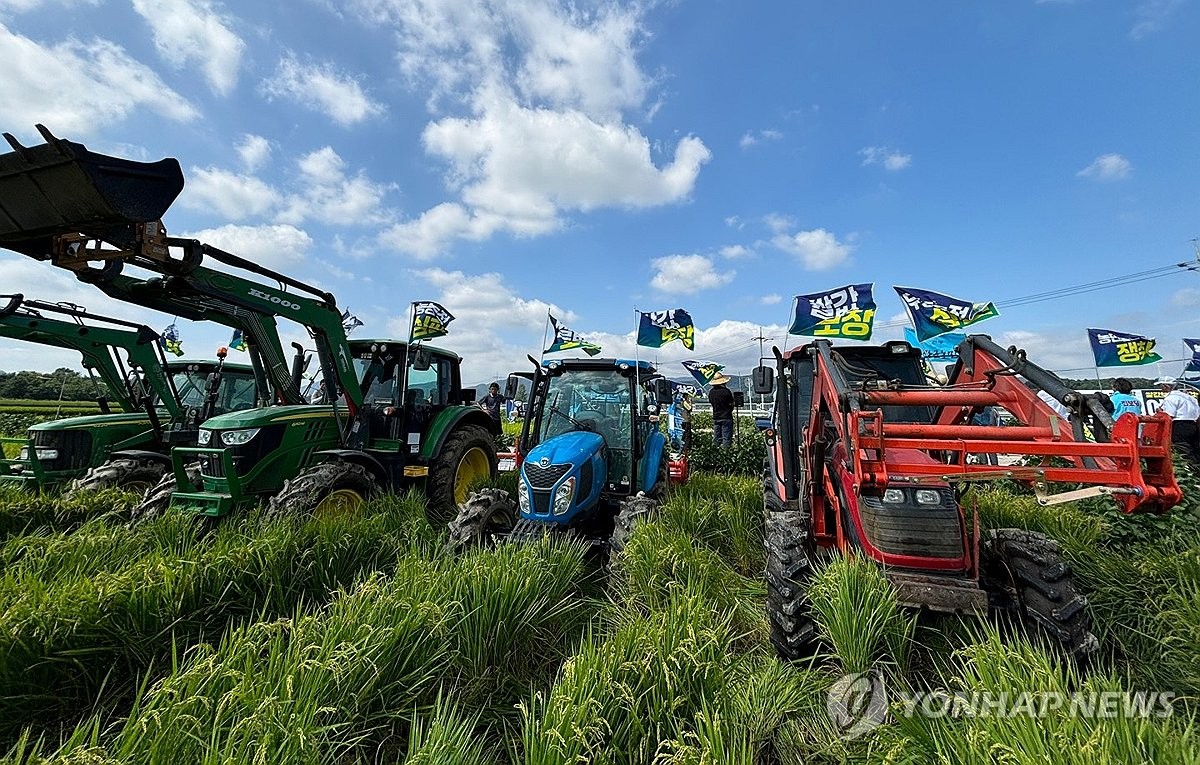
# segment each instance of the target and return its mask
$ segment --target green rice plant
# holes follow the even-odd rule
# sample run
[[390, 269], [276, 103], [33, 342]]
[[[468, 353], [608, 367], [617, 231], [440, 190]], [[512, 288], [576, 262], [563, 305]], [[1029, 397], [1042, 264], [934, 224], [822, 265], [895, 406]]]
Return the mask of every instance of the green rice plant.
[[411, 729], [406, 753], [403, 762], [407, 765], [484, 765], [495, 760], [486, 754], [486, 743], [476, 730], [479, 724], [478, 717], [462, 716], [452, 703], [439, 696], [428, 718], [418, 717], [414, 722]]
[[1032, 495], [1017, 493], [1002, 486], [997, 488], [975, 487], [964, 498], [964, 508], [969, 518], [977, 508], [981, 526], [986, 529], [1013, 528], [1027, 529], [1052, 537], [1069, 549], [1093, 549], [1104, 537], [1106, 528], [1102, 519], [1096, 514], [1086, 512], [1075, 503], [1041, 507]]
[[671, 528], [718, 552], [733, 569], [744, 575], [757, 577], [764, 565], [763, 540], [763, 493], [760, 481], [748, 478], [698, 474], [691, 476], [688, 483], [671, 490], [662, 517]]
[[822, 633], [833, 649], [835, 657], [847, 673], [865, 672], [885, 661], [901, 669], [906, 667], [916, 619], [915, 614], [907, 613], [898, 605], [895, 592], [878, 565], [869, 560], [853, 557], [835, 559], [817, 573], [809, 590], [813, 617]]
[[127, 519], [130, 510], [141, 498], [133, 493], [112, 489], [69, 498], [34, 494], [9, 487], [0, 490], [0, 541], [31, 533], [41, 529], [57, 531], [70, 531], [90, 520], [100, 518], [107, 522], [118, 522]]
[[[138, 676], [171, 659], [173, 645], [184, 647], [221, 632], [239, 620], [289, 613], [300, 604], [322, 601], [332, 589], [348, 584], [365, 572], [390, 569], [402, 551], [409, 549], [408, 531], [422, 512], [420, 503], [411, 498], [398, 506], [404, 513], [377, 512], [364, 517], [300, 521], [292, 519], [265, 520], [257, 516], [227, 522], [202, 544], [147, 549], [124, 566], [40, 585], [35, 572], [19, 581], [27, 586], [22, 596], [8, 599], [0, 618], [6, 629], [0, 633], [0, 734], [11, 734], [21, 725], [72, 721], [97, 702], [116, 707], [129, 695]], [[164, 517], [161, 530], [197, 519]]]
[[[1113, 675], [1094, 674], [1087, 676], [1027, 640], [1004, 635], [994, 627], [983, 627], [979, 642], [963, 650], [968, 658], [964, 674], [944, 678], [948, 700], [957, 692], [962, 700], [912, 706], [892, 705], [895, 724], [878, 730], [879, 741], [869, 751], [868, 761], [883, 763], [960, 763], [967, 765], [991, 763], [1062, 763], [1066, 765], [1133, 763], [1192, 763], [1200, 761], [1193, 722], [1168, 719], [1169, 705], [1161, 701], [1144, 701], [1145, 716], [1136, 713], [1126, 717], [1120, 695], [1130, 690]], [[1102, 694], [1118, 699], [1106, 714]], [[975, 710], [955, 714], [954, 709]]]
[[662, 741], [676, 739], [688, 729], [694, 717], [721, 694], [729, 666], [729, 646], [733, 639], [728, 620], [713, 614], [708, 605], [693, 597], [681, 597], [659, 612], [624, 617], [609, 636], [593, 631], [564, 666], [551, 691], [537, 694], [522, 706], [521, 752], [513, 757], [529, 765], [548, 765], [562, 763], [595, 763], [599, 765], [652, 762]]

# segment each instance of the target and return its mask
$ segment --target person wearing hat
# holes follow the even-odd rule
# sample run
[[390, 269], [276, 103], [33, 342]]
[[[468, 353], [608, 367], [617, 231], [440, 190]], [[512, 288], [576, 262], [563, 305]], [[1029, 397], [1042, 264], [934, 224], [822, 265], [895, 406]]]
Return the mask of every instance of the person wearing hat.
[[1197, 439], [1198, 431], [1197, 420], [1200, 416], [1200, 404], [1190, 395], [1182, 390], [1182, 383], [1171, 377], [1161, 377], [1156, 380], [1156, 385], [1166, 394], [1160, 403], [1159, 411], [1168, 414], [1172, 419], [1172, 443], [1188, 458], [1195, 460], [1198, 446]]
[[708, 399], [712, 409], [715, 445], [719, 447], [732, 447], [733, 420], [735, 403], [734, 395], [727, 387], [730, 377], [720, 374], [711, 381]]

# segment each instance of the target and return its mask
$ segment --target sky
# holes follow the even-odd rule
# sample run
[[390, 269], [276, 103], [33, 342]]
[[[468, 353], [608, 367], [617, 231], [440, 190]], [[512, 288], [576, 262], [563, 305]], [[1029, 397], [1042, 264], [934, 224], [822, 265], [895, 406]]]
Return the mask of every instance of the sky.
[[[187, 186], [163, 219], [171, 234], [198, 238], [326, 289], [365, 323], [354, 337], [406, 337], [410, 301], [437, 300], [457, 317], [439, 344], [464, 356], [464, 383], [477, 384], [528, 366], [542, 346], [548, 311], [614, 356], [633, 357], [637, 312], [685, 307], [697, 323], [696, 348], [641, 349], [671, 376], [683, 376], [682, 358], [714, 360], [741, 374], [758, 364], [759, 346], [785, 345], [793, 295], [873, 281], [879, 307], [873, 341], [900, 338], [905, 320], [893, 284], [997, 303], [1002, 315], [971, 328], [1027, 350], [1030, 360], [1073, 377], [1094, 376], [1086, 327], [1154, 336], [1165, 362], [1143, 368], [1149, 377], [1180, 370], [1184, 337], [1200, 337], [1200, 272], [1169, 268], [1149, 279], [1027, 303], [1023, 298], [1195, 261], [1200, 193], [1199, 3], [1187, 0], [819, 1], [665, 0], [658, 2], [511, 0], [0, 0], [0, 127], [28, 145], [41, 143], [34, 123], [95, 151], [143, 160], [178, 157]], [[0, 250], [0, 291], [75, 303], [163, 328], [174, 318], [119, 304], [44, 263]], [[78, 367], [71, 354], [0, 340], [0, 369]], [[188, 356], [210, 356], [229, 331], [179, 320]]]

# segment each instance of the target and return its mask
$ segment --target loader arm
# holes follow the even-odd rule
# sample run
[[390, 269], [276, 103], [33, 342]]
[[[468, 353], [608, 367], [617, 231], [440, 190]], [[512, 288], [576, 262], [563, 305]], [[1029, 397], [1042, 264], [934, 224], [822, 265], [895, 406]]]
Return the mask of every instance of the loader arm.
[[[90, 313], [78, 308], [25, 299], [16, 294], [7, 307], [0, 307], [0, 336], [18, 340], [77, 351], [81, 355], [86, 368], [96, 370], [123, 411], [130, 412], [143, 408], [130, 389], [124, 365], [117, 352], [124, 351], [131, 366], [141, 371], [144, 383], [158, 395], [159, 404], [174, 418], [182, 414], [178, 396], [164, 370], [164, 360], [157, 342], [159, 334], [143, 325]], [[57, 314], [65, 317], [61, 319], [47, 314]], [[8, 297], [0, 295], [0, 302]]]

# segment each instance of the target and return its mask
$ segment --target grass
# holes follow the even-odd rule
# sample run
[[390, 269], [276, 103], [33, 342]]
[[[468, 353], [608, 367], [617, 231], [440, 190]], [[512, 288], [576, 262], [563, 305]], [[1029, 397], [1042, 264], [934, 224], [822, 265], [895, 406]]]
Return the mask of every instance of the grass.
[[[427, 527], [413, 498], [384, 498], [364, 518], [320, 524], [243, 519], [208, 532], [169, 518], [129, 530], [121, 522], [119, 499], [96, 500], [95, 516], [27, 524], [0, 547], [0, 719], [9, 719], [10, 762], [351, 763], [355, 762], [651, 765], [878, 763], [1200, 762], [1195, 700], [1200, 684], [1200, 531], [1189, 504], [1172, 520], [1129, 519], [1092, 504], [1043, 508], [1014, 487], [976, 488], [966, 502], [987, 527], [1024, 526], [1058, 538], [1090, 601], [1103, 652], [1088, 668], [1066, 665], [1030, 640], [986, 622], [945, 617], [919, 620], [901, 607], [879, 569], [861, 560], [836, 560], [818, 569], [810, 595], [822, 646], [809, 664], [785, 666], [771, 654], [763, 611], [761, 499], [757, 480], [698, 475], [635, 533], [609, 582], [577, 546], [543, 543], [446, 556], [441, 534]], [[1177, 694], [1172, 717], [1091, 718], [1051, 709], [1046, 716], [909, 717], [895, 704], [885, 723], [857, 738], [844, 739], [826, 711], [827, 692], [842, 674], [882, 668], [893, 692], [939, 689], [952, 693], [1172, 691]], [[11, 501], [0, 496], [0, 519]]]

